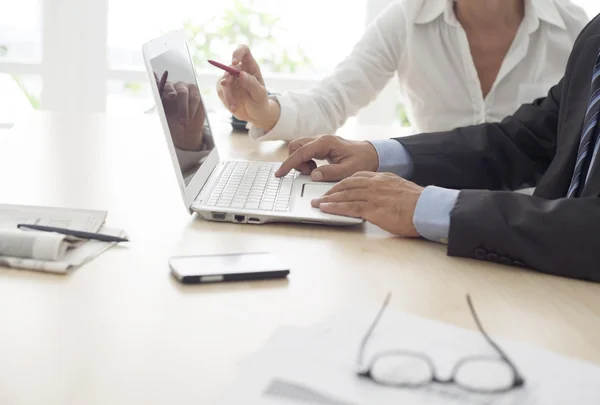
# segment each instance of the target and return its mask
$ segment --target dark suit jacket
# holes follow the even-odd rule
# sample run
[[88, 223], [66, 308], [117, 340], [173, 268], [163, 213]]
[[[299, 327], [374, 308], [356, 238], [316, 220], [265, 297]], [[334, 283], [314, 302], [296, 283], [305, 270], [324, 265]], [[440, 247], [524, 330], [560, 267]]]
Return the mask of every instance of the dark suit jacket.
[[[594, 19], [583, 31], [575, 43], [563, 80], [549, 91], [547, 97], [520, 107], [515, 114], [496, 124], [485, 124], [438, 133], [425, 134], [397, 139], [408, 149], [414, 161], [414, 174], [411, 180], [421, 185], [433, 185], [462, 190], [451, 214], [449, 236], [448, 254], [528, 267], [550, 274], [600, 282], [600, 155], [590, 169], [590, 176], [580, 198], [565, 198], [573, 173], [590, 91], [592, 73], [600, 51], [600, 16]], [[533, 197], [508, 191], [527, 185], [538, 185]], [[538, 63], [554, 63], [550, 59]]]

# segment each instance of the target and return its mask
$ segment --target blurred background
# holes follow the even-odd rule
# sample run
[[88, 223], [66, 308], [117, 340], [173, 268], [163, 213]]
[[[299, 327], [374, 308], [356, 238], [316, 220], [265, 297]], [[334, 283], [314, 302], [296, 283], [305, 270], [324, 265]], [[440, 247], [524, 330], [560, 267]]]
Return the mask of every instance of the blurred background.
[[[209, 1], [169, 0], [158, 7], [142, 0], [21, 0], [0, 6], [0, 128], [8, 128], [31, 110], [40, 108], [76, 112], [112, 112], [122, 114], [141, 114], [152, 108], [153, 104], [141, 54], [141, 43], [172, 29], [184, 28], [188, 35], [206, 105], [215, 112], [226, 114], [216, 96], [214, 87], [220, 72], [204, 62], [210, 58], [229, 63], [233, 49], [240, 43], [248, 43], [261, 64], [269, 90], [278, 92], [305, 88], [329, 73], [351, 50], [369, 22], [394, 0], [305, 0], [294, 2], [271, 0], [231, 0]], [[362, 112], [357, 119], [364, 124], [380, 124], [409, 125], [395, 89], [395, 83], [391, 83], [375, 102]], [[592, 17], [600, 12], [600, 3], [596, 0], [574, 0]]]

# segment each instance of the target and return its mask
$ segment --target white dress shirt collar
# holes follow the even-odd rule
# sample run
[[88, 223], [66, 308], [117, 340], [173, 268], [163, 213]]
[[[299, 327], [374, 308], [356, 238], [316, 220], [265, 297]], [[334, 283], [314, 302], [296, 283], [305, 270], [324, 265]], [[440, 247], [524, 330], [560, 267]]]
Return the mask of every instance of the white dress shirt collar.
[[415, 24], [426, 24], [431, 22], [439, 17], [443, 14], [445, 22], [451, 25], [458, 25], [458, 21], [454, 13], [453, 6], [454, 0], [426, 0], [422, 2], [422, 7], [415, 20]]
[[[566, 31], [566, 26], [554, 2], [549, 2], [546, 0], [525, 0], [525, 20], [530, 32], [534, 32], [539, 26], [539, 22], [542, 21], [552, 24]], [[427, 24], [439, 17], [443, 14], [445, 22], [456, 27], [459, 23], [454, 13], [453, 6], [454, 0], [425, 0], [420, 11], [417, 16], [415, 23], [420, 24]]]

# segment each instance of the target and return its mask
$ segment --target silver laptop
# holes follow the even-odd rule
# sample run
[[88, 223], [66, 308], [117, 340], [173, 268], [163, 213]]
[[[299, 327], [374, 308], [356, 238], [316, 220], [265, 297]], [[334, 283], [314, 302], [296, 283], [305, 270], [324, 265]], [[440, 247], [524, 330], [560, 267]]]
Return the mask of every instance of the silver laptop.
[[[198, 83], [193, 63], [189, 53], [184, 32], [176, 31], [162, 36], [143, 45], [143, 54], [157, 108], [186, 208], [208, 220], [256, 224], [272, 222], [292, 222], [337, 225], [352, 225], [362, 223], [362, 219], [326, 214], [310, 206], [311, 199], [323, 195], [334, 184], [313, 182], [310, 177], [293, 171], [283, 178], [277, 178], [273, 175], [281, 163], [238, 161], [221, 161], [215, 144], [203, 101], [198, 90]], [[188, 101], [176, 95], [187, 92]], [[171, 89], [175, 89], [175, 96], [169, 95]]]

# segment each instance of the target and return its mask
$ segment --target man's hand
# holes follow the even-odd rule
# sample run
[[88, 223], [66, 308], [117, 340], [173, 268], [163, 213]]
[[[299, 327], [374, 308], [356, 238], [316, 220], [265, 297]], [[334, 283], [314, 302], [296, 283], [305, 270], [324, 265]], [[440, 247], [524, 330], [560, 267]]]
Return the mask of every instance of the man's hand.
[[361, 218], [378, 226], [391, 233], [407, 237], [420, 237], [413, 224], [413, 218], [418, 200], [424, 188], [393, 174], [383, 173], [360, 172], [347, 179], [342, 181], [335, 186], [322, 197], [312, 201], [312, 205], [327, 213]]
[[[295, 169], [306, 175], [310, 174], [314, 181], [337, 181], [350, 176], [360, 171], [377, 171], [379, 164], [379, 157], [373, 145], [368, 142], [349, 141], [337, 136], [327, 135], [317, 138], [303, 138], [292, 141], [289, 145], [289, 151], [290, 155], [274, 175], [281, 177]], [[322, 160], [327, 160], [329, 164], [318, 167], [313, 159]]]

